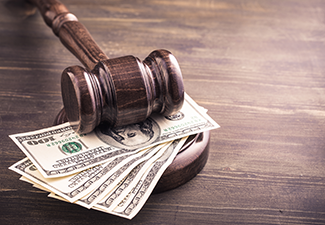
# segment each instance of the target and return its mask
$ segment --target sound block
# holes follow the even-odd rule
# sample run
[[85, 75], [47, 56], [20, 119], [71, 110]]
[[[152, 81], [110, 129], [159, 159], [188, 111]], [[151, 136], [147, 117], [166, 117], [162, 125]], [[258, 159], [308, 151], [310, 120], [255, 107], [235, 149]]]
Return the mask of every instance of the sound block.
[[[154, 189], [153, 193], [159, 193], [170, 190], [176, 188], [192, 179], [202, 170], [206, 163], [208, 158], [210, 134], [209, 130], [204, 132], [189, 136], [189, 137], [179, 151], [173, 162], [169, 166], [165, 171]], [[57, 116], [54, 122], [54, 126], [62, 123], [67, 122], [66, 114], [64, 109], [62, 109]]]

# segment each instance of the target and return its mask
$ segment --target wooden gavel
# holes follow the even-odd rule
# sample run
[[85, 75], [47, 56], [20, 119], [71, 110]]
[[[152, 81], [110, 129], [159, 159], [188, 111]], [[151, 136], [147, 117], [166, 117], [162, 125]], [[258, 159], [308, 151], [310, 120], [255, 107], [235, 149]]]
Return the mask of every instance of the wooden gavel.
[[184, 99], [184, 89], [181, 71], [176, 59], [169, 51], [163, 50], [158, 50], [154, 51], [142, 62], [137, 58], [133, 56], [127, 56], [110, 59], [106, 56], [93, 39], [85, 27], [80, 23], [75, 15], [71, 14], [65, 6], [57, 0], [28, 0], [38, 7], [46, 23], [60, 39], [63, 44], [75, 55], [86, 68], [78, 66], [72, 66], [65, 69], [62, 74], [61, 83], [62, 98], [67, 119], [75, 130], [80, 133], [86, 133], [90, 132], [98, 125], [102, 122], [106, 122], [110, 126], [120, 126], [140, 122], [147, 118], [153, 113], [158, 113], [167, 116], [172, 115], [179, 111], [182, 106]]

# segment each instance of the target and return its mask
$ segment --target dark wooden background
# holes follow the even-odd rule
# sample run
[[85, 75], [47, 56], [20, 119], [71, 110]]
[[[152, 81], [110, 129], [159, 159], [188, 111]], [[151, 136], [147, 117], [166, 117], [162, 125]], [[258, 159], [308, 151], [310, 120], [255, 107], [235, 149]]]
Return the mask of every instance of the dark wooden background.
[[183, 73], [186, 92], [197, 102], [209, 110], [209, 115], [220, 124], [222, 128], [212, 131], [209, 160], [201, 173], [188, 183], [174, 190], [151, 196], [139, 214], [131, 221], [71, 204], [48, 198], [46, 193], [18, 180], [20, 176], [7, 168], [22, 158], [23, 154], [7, 135], [49, 127], [62, 106], [60, 88], [60, 74], [66, 67], [80, 63], [68, 52], [45, 24], [38, 12], [31, 17], [32, 9], [23, 10], [19, 5], [2, 0], [0, 10], [0, 186], [0, 224], [7, 224], [223, 224], [325, 224], [325, 1], [315, 0], [215, 0], [158, 0], [154, 1], [134, 0], [62, 0], [88, 29], [104, 52], [111, 58], [131, 54], [143, 59], [154, 49], [164, 48], [170, 50], [177, 57]]

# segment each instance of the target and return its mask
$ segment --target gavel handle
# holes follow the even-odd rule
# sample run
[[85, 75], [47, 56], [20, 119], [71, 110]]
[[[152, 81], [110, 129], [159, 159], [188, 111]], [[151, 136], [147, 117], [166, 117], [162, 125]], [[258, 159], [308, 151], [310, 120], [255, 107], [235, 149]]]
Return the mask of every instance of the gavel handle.
[[69, 12], [64, 4], [57, 0], [28, 0], [38, 8], [45, 22], [48, 26], [52, 28], [53, 32], [58, 36], [65, 47], [72, 52], [87, 69], [91, 71], [99, 61], [107, 60], [108, 58], [104, 52], [100, 48], [96, 43], [84, 25], [79, 22], [76, 16]]

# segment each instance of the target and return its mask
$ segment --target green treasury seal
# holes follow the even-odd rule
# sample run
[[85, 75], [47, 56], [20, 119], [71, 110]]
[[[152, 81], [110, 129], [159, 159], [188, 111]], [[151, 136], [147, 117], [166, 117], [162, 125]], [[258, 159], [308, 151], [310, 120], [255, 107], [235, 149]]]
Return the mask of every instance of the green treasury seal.
[[82, 145], [80, 143], [76, 142], [71, 142], [67, 143], [62, 146], [62, 150], [66, 153], [76, 153], [82, 150]]

